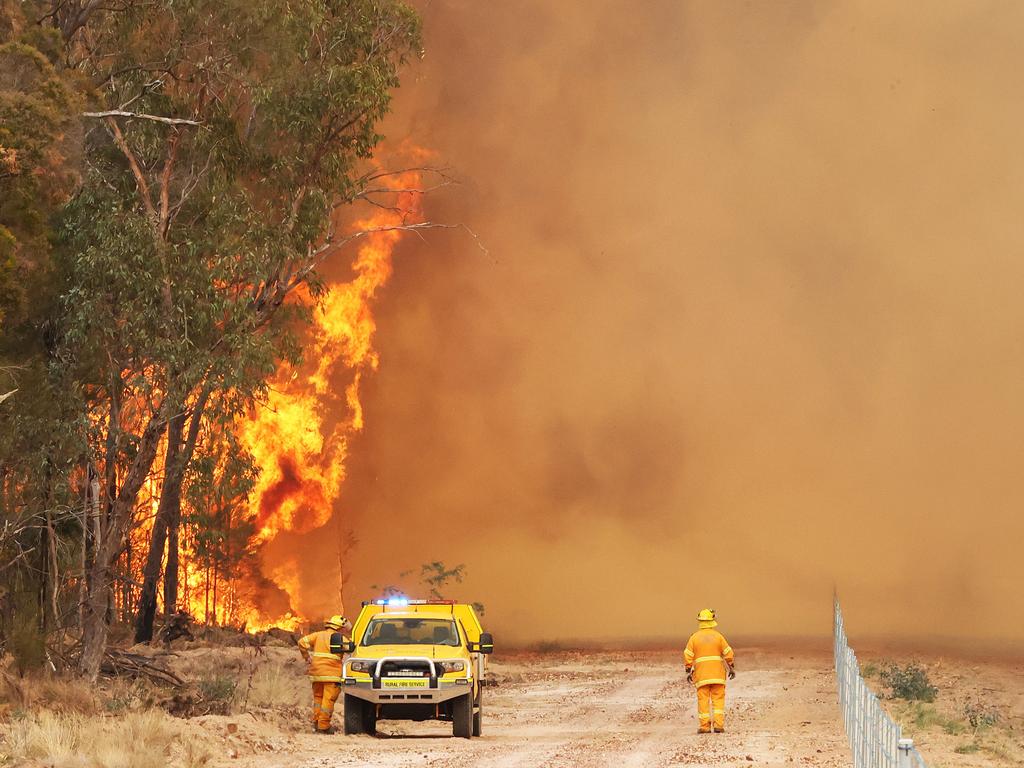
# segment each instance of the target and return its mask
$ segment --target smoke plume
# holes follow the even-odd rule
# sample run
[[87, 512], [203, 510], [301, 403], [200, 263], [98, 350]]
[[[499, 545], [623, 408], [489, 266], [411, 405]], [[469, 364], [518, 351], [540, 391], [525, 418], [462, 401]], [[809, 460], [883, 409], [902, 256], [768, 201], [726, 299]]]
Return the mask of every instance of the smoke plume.
[[[994, 641], [1024, 638], [1023, 486], [1019, 479], [1024, 431], [1024, 266], [1020, 210], [1024, 197], [1024, 98], [1016, 80], [1024, 64], [1024, 6], [966, 0], [918, 7], [884, 2], [780, 3], [593, 0], [497, 2], [435, 0], [423, 3], [426, 57], [408, 73], [386, 132], [394, 142], [409, 137], [449, 161], [465, 183], [427, 197], [428, 218], [468, 224], [488, 250], [463, 230], [436, 232], [398, 245], [392, 281], [375, 306], [380, 369], [363, 380], [365, 431], [354, 442], [333, 526], [359, 540], [346, 561], [348, 607], [411, 566], [431, 560], [466, 564], [468, 577], [453, 593], [486, 603], [488, 624], [506, 641], [527, 642], [543, 637], [662, 638], [688, 633], [698, 608], [713, 606], [733, 634], [827, 633], [833, 587], [843, 596], [851, 629], [862, 634], [951, 637], [983, 629]], [[306, 613], [336, 606], [337, 536], [296, 535]]]

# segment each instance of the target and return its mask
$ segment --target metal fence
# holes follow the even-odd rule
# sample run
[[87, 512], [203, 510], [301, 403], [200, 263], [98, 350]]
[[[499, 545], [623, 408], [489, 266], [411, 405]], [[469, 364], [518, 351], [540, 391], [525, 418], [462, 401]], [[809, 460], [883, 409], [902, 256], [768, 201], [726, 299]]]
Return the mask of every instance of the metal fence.
[[926, 764], [914, 746], [912, 739], [902, 737], [900, 726], [889, 717], [861, 675], [856, 655], [848, 644], [839, 600], [834, 600], [834, 655], [839, 697], [845, 728], [852, 752], [854, 768], [927, 768]]

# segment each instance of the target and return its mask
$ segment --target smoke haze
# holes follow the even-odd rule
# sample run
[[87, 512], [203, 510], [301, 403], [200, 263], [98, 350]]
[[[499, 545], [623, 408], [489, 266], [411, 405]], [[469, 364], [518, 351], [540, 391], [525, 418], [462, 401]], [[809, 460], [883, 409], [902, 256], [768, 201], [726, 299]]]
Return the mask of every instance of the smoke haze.
[[[854, 633], [954, 636], [981, 622], [993, 639], [1024, 639], [1022, 436], [1024, 432], [1024, 217], [1023, 5], [1009, 2], [935, 2], [924, 11], [887, 2], [688, 2], [435, 0], [423, 4], [426, 57], [408, 72], [386, 134], [430, 147], [464, 182], [426, 200], [429, 218], [469, 225], [489, 251], [462, 230], [436, 232], [398, 247], [395, 274], [376, 307], [381, 370], [364, 381], [366, 431], [353, 443], [349, 478], [328, 530], [276, 540], [270, 553], [296, 550], [310, 612], [329, 612], [336, 603], [337, 531], [351, 530], [359, 541], [345, 560], [347, 610], [402, 571], [434, 559], [466, 564], [468, 577], [454, 595], [486, 603], [488, 625], [506, 642], [556, 637], [661, 637], [687, 634], [699, 607], [715, 606], [728, 633], [827, 633], [832, 588], [839, 589]], [[654, 608], [638, 622], [628, 603]]]

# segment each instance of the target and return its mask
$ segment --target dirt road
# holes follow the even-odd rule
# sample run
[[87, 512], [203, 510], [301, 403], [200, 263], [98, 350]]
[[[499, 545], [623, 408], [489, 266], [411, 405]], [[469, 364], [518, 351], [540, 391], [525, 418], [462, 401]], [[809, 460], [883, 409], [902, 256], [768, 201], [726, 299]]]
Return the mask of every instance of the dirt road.
[[661, 652], [524, 654], [495, 659], [490, 671], [498, 686], [486, 690], [484, 736], [473, 740], [451, 739], [450, 724], [382, 722], [378, 737], [294, 735], [289, 757], [246, 758], [245, 764], [266, 767], [286, 764], [291, 768], [333, 768], [337, 766], [430, 766], [488, 768], [582, 766], [777, 766], [810, 765], [823, 767], [848, 765], [827, 653], [802, 654], [797, 662], [778, 652], [747, 648], [739, 660], [739, 676], [729, 687], [727, 733], [716, 735], [697, 735], [694, 694], [686, 684], [677, 655]]

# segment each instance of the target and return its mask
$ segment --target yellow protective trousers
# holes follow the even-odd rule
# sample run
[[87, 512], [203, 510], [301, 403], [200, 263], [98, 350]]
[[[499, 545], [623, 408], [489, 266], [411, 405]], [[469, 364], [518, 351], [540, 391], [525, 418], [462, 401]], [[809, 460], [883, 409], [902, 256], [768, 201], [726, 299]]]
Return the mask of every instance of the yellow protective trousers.
[[697, 696], [699, 727], [702, 732], [711, 732], [712, 726], [716, 729], [724, 730], [725, 703], [726, 689], [725, 684], [706, 684], [697, 688]]
[[326, 731], [330, 726], [335, 704], [341, 692], [341, 687], [340, 683], [315, 681], [312, 684], [313, 702], [312, 723], [317, 730]]

